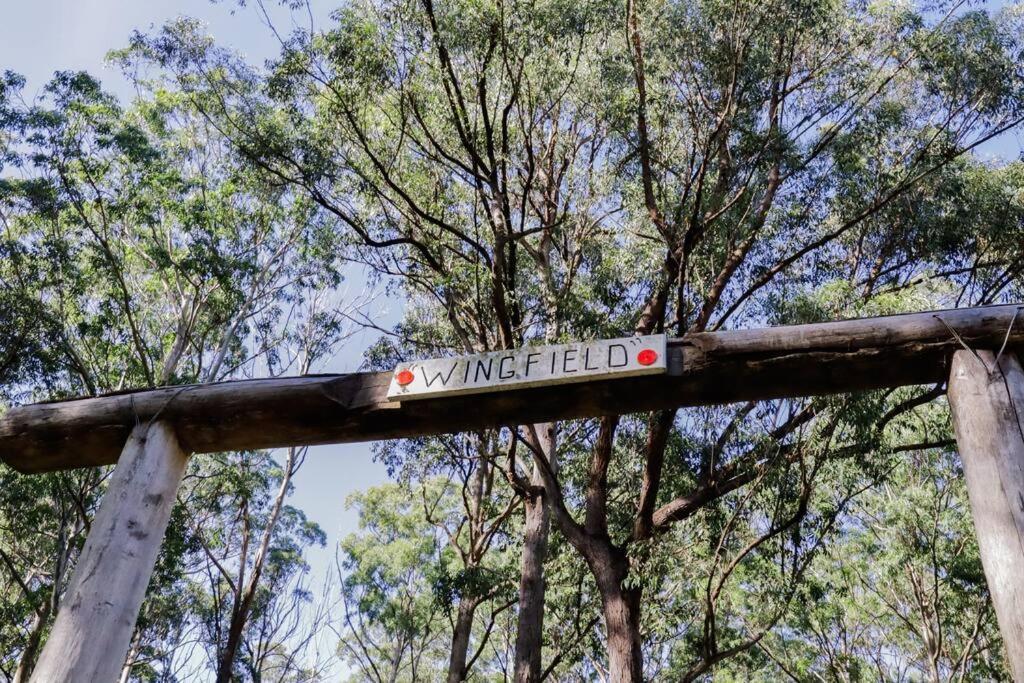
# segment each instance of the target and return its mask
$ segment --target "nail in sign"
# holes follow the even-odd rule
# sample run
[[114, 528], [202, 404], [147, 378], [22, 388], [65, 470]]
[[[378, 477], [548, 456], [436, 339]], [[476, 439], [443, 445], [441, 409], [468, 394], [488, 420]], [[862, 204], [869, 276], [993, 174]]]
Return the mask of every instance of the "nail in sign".
[[633, 337], [558, 345], [531, 347], [459, 357], [409, 362], [395, 368], [388, 392], [388, 399], [411, 400], [435, 396], [480, 393], [547, 385], [652, 374], [664, 374], [667, 370], [667, 335], [649, 335]]

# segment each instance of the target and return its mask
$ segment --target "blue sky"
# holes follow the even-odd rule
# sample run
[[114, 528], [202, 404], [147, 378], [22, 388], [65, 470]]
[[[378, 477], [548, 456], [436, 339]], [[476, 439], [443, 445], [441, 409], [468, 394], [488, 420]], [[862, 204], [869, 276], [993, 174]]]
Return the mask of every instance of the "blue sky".
[[[23, 2], [8, 1], [4, 3], [0, 27], [0, 68], [11, 69], [25, 76], [29, 80], [28, 96], [38, 91], [54, 71], [63, 69], [86, 70], [99, 77], [107, 88], [125, 97], [130, 97], [131, 91], [115, 69], [104, 65], [105, 54], [111, 49], [125, 46], [132, 31], [156, 29], [169, 20], [182, 16], [196, 17], [206, 22], [212, 35], [222, 44], [238, 50], [252, 62], [259, 64], [277, 52], [278, 44], [254, 6], [238, 8], [233, 0], [214, 2], [207, 0], [34, 0]], [[330, 10], [338, 4], [334, 1], [311, 0], [314, 19], [319, 23], [327, 20]], [[289, 14], [277, 7], [275, 0], [270, 0], [268, 4], [278, 27], [288, 28]]]
[[[27, 77], [25, 96], [31, 100], [57, 70], [86, 70], [99, 78], [107, 89], [128, 100], [134, 93], [115, 67], [107, 67], [103, 61], [108, 50], [125, 46], [132, 31], [156, 29], [168, 20], [184, 15], [200, 18], [208, 24], [209, 31], [220, 43], [240, 51], [251, 62], [259, 64], [277, 53], [278, 43], [254, 7], [237, 8], [232, 1], [214, 4], [206, 0], [32, 0], [25, 2], [7, 0], [0, 17], [0, 70], [11, 70]], [[292, 504], [303, 510], [328, 533], [328, 546], [311, 554], [314, 586], [332, 562], [336, 541], [357, 528], [357, 515], [344, 509], [344, 500], [350, 493], [386, 481], [387, 477], [384, 467], [373, 462], [369, 443], [313, 447], [296, 478]], [[342, 372], [358, 369], [364, 349], [376, 336], [365, 333], [355, 337], [323, 371]], [[326, 21], [337, 0], [312, 0], [313, 15], [316, 22]], [[376, 311], [378, 320], [387, 325], [398, 317], [394, 302], [383, 302], [385, 309]], [[273, 18], [280, 28], [288, 28], [290, 17], [283, 11]], [[353, 289], [358, 292], [362, 283], [353, 283]]]

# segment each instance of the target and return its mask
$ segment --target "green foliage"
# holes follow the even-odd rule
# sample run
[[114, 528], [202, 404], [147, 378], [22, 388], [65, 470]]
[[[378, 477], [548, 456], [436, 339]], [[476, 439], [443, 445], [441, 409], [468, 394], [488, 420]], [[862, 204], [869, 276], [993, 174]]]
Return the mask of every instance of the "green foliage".
[[764, 644], [763, 652], [771, 658], [763, 663], [769, 671], [790, 670], [802, 677], [818, 676], [845, 680], [914, 679], [1001, 680], [1009, 678], [1001, 663], [999, 637], [978, 555], [962, 473], [956, 455], [944, 450], [927, 450], [899, 461], [885, 484], [862, 496], [844, 523], [844, 532], [829, 551], [832, 562], [822, 564], [804, 585], [791, 619]]
[[[422, 501], [410, 497], [406, 489], [393, 485], [384, 485], [351, 496], [345, 504], [359, 511], [360, 531], [345, 538], [339, 546], [345, 574], [342, 586], [345, 608], [345, 631], [339, 643], [340, 655], [356, 674], [353, 679], [420, 680], [436, 677], [443, 671], [446, 657], [443, 639], [445, 610], [440, 603], [449, 597], [438, 595], [435, 587], [451, 560], [451, 550], [446, 550], [437, 530], [425, 519]], [[432, 494], [443, 493], [447, 487], [444, 482], [433, 481], [427, 484]]]
[[[181, 93], [153, 92], [130, 107], [123, 106], [86, 73], [58, 72], [38, 101], [25, 103], [20, 96], [21, 79], [7, 73], [0, 88], [0, 144], [4, 163], [18, 169], [0, 184], [0, 310], [6, 321], [0, 334], [0, 400], [12, 402], [97, 394], [127, 388], [305, 371], [331, 354], [348, 331], [335, 296], [342, 275], [334, 238], [314, 205], [264, 181], [240, 160]], [[189, 507], [177, 507], [132, 643], [128, 664], [140, 663], [136, 675], [147, 680], [173, 675], [184, 639], [200, 624], [221, 618], [230, 606], [189, 576], [212, 562], [209, 552], [216, 547], [224, 571], [263, 572], [242, 617], [265, 631], [305, 568], [304, 548], [324, 542], [322, 533], [298, 511], [267, 497], [274, 488], [288, 490], [290, 475], [267, 455], [232, 455], [185, 489], [222, 513], [215, 529], [199, 529]], [[26, 478], [5, 468], [6, 495], [0, 503], [0, 546], [7, 554], [3, 567], [5, 671], [28, 673], [56, 613], [105, 483], [105, 471], [91, 470]], [[242, 529], [273, 538], [262, 557], [243, 551]], [[238, 664], [258, 672], [267, 649]], [[252, 634], [254, 644], [268, 633]], [[211, 636], [213, 651], [222, 644]]]

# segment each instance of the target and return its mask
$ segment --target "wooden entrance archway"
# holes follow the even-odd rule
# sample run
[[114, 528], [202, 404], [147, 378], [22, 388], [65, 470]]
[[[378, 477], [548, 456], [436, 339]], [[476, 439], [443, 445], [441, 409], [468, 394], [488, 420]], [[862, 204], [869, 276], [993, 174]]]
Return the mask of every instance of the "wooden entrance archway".
[[189, 453], [389, 439], [680, 407], [838, 393], [921, 384], [946, 383], [985, 571], [1015, 680], [1024, 682], [1024, 377], [1018, 355], [1024, 348], [1024, 305], [1004, 305], [752, 330], [696, 333], [668, 341], [668, 373], [399, 402], [386, 398], [392, 372], [325, 375], [172, 387], [17, 407], [0, 418], [0, 458], [25, 474], [118, 463], [32, 681], [113, 681], [120, 671]]

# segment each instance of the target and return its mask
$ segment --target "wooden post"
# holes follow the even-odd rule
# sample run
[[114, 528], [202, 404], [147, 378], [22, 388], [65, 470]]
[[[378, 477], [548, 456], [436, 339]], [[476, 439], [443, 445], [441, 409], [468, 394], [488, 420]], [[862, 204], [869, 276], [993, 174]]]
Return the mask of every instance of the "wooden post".
[[1009, 667], [1015, 681], [1024, 682], [1024, 421], [1024, 371], [1013, 353], [1002, 355], [997, 368], [993, 352], [979, 351], [980, 360], [967, 350], [954, 354], [948, 391], [954, 426], [961, 455], [981, 558], [1006, 651]]
[[170, 425], [162, 422], [136, 425], [125, 444], [106, 493], [95, 518], [52, 629], [31, 679], [32, 683], [105, 683], [117, 680], [124, 662], [134, 627], [164, 535], [188, 458]]

